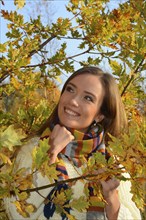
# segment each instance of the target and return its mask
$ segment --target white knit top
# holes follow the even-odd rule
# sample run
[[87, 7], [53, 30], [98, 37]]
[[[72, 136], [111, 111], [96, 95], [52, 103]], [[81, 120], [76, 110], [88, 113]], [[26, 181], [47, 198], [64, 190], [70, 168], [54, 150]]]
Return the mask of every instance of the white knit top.
[[[140, 212], [133, 201], [131, 200], [132, 196], [130, 192], [131, 183], [128, 181], [125, 182], [121, 181], [118, 191], [120, 202], [121, 204], [117, 220], [141, 220], [141, 217]], [[36, 208], [36, 212], [32, 213], [30, 217], [29, 218], [25, 218], [20, 215], [17, 211], [15, 206], [12, 202], [16, 200], [15, 197], [7, 198], [4, 199], [5, 208], [8, 216], [10, 220], [46, 220], [46, 219], [43, 214], [44, 202], [44, 198], [40, 196], [37, 192], [32, 192], [30, 196], [27, 200], [28, 203], [34, 204]], [[32, 158], [31, 154], [34, 147], [37, 146], [39, 138], [37, 136], [36, 138], [32, 138], [29, 142], [22, 147], [17, 157], [16, 162], [18, 169], [19, 169], [23, 167], [27, 168], [31, 168], [32, 162]], [[98, 212], [89, 212], [88, 215], [85, 211], [80, 213], [73, 210], [70, 212], [75, 216], [77, 220], [107, 220], [106, 215], [106, 213]], [[47, 177], [42, 177], [42, 176], [39, 172], [34, 175], [34, 186], [37, 187], [49, 184], [49, 181]], [[77, 181], [75, 185], [73, 186], [74, 194], [74, 198], [78, 198], [83, 195], [84, 185], [84, 183], [80, 181]], [[69, 161], [64, 157], [63, 159], [65, 160], [67, 171], [69, 175], [69, 178], [73, 178], [78, 176], [80, 171], [78, 168], [78, 173]], [[45, 197], [48, 195], [52, 188], [48, 188], [50, 189], [45, 189], [40, 191], [41, 194]], [[52, 218], [49, 219], [51, 220], [61, 220], [61, 218], [59, 214], [55, 213]]]

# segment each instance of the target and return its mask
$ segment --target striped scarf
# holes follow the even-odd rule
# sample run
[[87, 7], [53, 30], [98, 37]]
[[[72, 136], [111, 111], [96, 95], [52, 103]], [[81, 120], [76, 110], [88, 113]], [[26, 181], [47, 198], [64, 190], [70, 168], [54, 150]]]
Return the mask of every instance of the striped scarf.
[[[88, 133], [83, 133], [73, 129], [68, 129], [73, 135], [75, 139], [68, 144], [60, 153], [58, 156], [57, 161], [56, 170], [60, 172], [60, 174], [58, 177], [59, 180], [65, 180], [69, 178], [65, 164], [61, 157], [61, 154], [65, 155], [73, 164], [75, 166], [79, 168], [85, 161], [85, 159], [87, 160], [91, 155], [97, 151], [103, 153], [101, 154], [105, 155], [105, 146], [103, 143], [103, 138], [104, 132], [101, 126], [97, 125], [92, 127], [91, 128]], [[46, 218], [52, 217], [55, 211], [55, 205], [50, 202], [44, 206], [44, 214]], [[67, 189], [69, 187], [65, 184], [56, 187], [50, 192], [47, 198], [51, 201], [52, 199], [51, 195], [54, 195], [63, 188], [63, 189]], [[50, 128], [47, 128], [43, 133], [41, 137], [41, 140], [50, 136], [51, 132]], [[62, 216], [62, 220], [67, 218], [63, 214]], [[65, 210], [68, 211], [69, 213], [69, 210]]]
[[[69, 178], [68, 177], [68, 176], [65, 165], [62, 159], [61, 158], [61, 154], [65, 155], [67, 158], [73, 162], [74, 166], [79, 167], [81, 166], [83, 161], [85, 162], [85, 159], [89, 158], [92, 154], [93, 153], [97, 151], [103, 153], [101, 154], [105, 154], [105, 146], [106, 145], [102, 144], [103, 139], [103, 135], [104, 133], [102, 127], [98, 125], [99, 126], [95, 126], [87, 133], [83, 133], [74, 129], [68, 129], [73, 135], [75, 139], [68, 144], [60, 153], [58, 156], [57, 161], [57, 165], [56, 169], [61, 172], [60, 179], [64, 180]], [[49, 137], [51, 133], [51, 131], [48, 127], [43, 133], [41, 137], [41, 141], [42, 140]]]

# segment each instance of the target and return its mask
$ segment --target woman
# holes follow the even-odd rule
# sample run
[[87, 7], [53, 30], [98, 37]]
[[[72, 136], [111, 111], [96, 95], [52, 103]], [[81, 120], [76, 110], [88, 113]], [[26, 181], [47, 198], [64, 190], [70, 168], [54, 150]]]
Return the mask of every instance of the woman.
[[[104, 142], [107, 143], [108, 139], [107, 132], [117, 137], [126, 125], [126, 117], [117, 86], [113, 77], [96, 67], [84, 67], [73, 73], [66, 82], [62, 90], [59, 102], [55, 109], [50, 117], [38, 132], [39, 136], [41, 133], [41, 139], [49, 138], [49, 142], [50, 148], [48, 153], [50, 159], [49, 161], [50, 165], [57, 162], [56, 168], [60, 173], [59, 180], [73, 178], [79, 176], [81, 173], [81, 166], [83, 165], [83, 161], [88, 160], [96, 151], [106, 155], [106, 152]], [[33, 203], [37, 207], [37, 211], [28, 219], [51, 219], [55, 220], [63, 219], [67, 219], [67, 213], [73, 214], [78, 220], [83, 219], [91, 220], [98, 219], [100, 220], [105, 219], [111, 220], [116, 219], [121, 220], [132, 219], [134, 220], [141, 219], [139, 211], [131, 199], [129, 182], [122, 184], [122, 190], [120, 191], [119, 181], [114, 178], [112, 178], [101, 182], [104, 198], [107, 202], [104, 209], [97, 207], [89, 207], [86, 212], [79, 213], [66, 209], [66, 216], [63, 212], [61, 216], [55, 212], [56, 208], [52, 201], [53, 196], [63, 188], [65, 191], [69, 187], [66, 183], [50, 190], [49, 189], [43, 190], [43, 196], [48, 195], [48, 202], [43, 208], [43, 198], [41, 198], [39, 202], [37, 198], [38, 197], [37, 193], [30, 196], [29, 201]], [[75, 185], [73, 185], [74, 197], [79, 198], [84, 193], [83, 190], [84, 186], [83, 182], [77, 181]], [[7, 212], [11, 215], [11, 219], [20, 219], [14, 206], [10, 208], [10, 201], [5, 201]], [[35, 178], [35, 185], [38, 186], [48, 184], [48, 179], [42, 177], [39, 172]], [[19, 160], [22, 165], [22, 156], [23, 158], [23, 166], [26, 166], [23, 154], [29, 151], [22, 150], [17, 159], [17, 164]], [[27, 155], [27, 161], [30, 157], [30, 162], [29, 166], [31, 166], [31, 155]], [[33, 149], [31, 144], [26, 147]], [[122, 197], [125, 192], [125, 202]], [[34, 140], [35, 144], [38, 140]], [[119, 192], [117, 195], [117, 187]], [[120, 199], [121, 196], [122, 202]]]

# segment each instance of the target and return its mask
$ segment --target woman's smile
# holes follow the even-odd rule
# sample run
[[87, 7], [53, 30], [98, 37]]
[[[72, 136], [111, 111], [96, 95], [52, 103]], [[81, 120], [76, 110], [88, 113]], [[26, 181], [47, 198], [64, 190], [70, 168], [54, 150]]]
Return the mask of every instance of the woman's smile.
[[65, 106], [64, 111], [68, 116], [79, 117], [81, 115], [79, 113], [69, 108], [66, 107]]

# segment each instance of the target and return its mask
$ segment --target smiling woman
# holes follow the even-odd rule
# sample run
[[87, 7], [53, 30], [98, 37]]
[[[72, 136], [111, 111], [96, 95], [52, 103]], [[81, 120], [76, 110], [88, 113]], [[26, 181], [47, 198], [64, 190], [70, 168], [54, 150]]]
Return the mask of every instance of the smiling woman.
[[77, 76], [70, 81], [65, 88], [64, 91], [61, 96], [60, 99], [58, 107], [58, 116], [61, 124], [65, 126], [65, 127], [74, 128], [78, 130], [83, 132], [87, 132], [89, 125], [91, 125], [94, 120], [96, 120], [96, 122], [101, 121], [101, 118], [104, 117], [100, 112], [100, 109], [103, 98], [104, 91], [101, 84], [100, 80], [96, 76], [88, 74], [84, 74], [86, 75], [81, 75]]
[[[64, 85], [58, 104], [49, 118], [46, 122], [40, 129], [37, 134], [41, 136], [41, 140], [49, 139], [49, 143], [50, 147], [48, 152], [49, 158], [49, 166], [56, 163], [56, 170], [59, 171], [58, 182], [62, 180], [78, 177], [83, 174], [81, 168], [87, 164], [89, 159], [98, 151], [108, 159], [105, 146], [109, 138], [107, 132], [117, 137], [126, 127], [126, 118], [124, 109], [116, 83], [113, 77], [109, 74], [96, 67], [84, 67], [73, 73]], [[42, 192], [43, 196], [47, 197], [47, 201], [45, 205], [43, 205], [43, 198], [36, 193], [30, 195], [29, 201], [36, 206], [36, 212], [27, 219], [53, 219], [51, 220], [68, 219], [69, 214], [73, 214], [77, 220], [91, 220], [96, 219], [101, 220], [105, 219], [112, 220], [129, 220], [141, 219], [139, 211], [132, 200], [132, 194], [130, 194], [130, 183], [121, 183], [115, 178], [109, 178], [105, 181], [100, 181], [102, 188], [102, 193], [105, 200], [105, 208], [92, 204], [93, 196], [96, 201], [97, 193], [94, 194], [93, 186], [88, 188], [90, 200], [85, 210], [80, 213], [71, 208], [69, 198], [63, 205], [64, 207], [59, 215], [58, 215], [55, 201], [55, 197], [64, 190], [66, 191], [71, 187], [75, 198], [77, 199], [84, 195], [84, 187], [87, 183], [87, 180], [78, 181], [74, 184], [59, 184], [50, 190], [46, 189]], [[11, 219], [20, 219], [20, 217], [10, 200], [5, 201], [7, 211]], [[34, 184], [43, 185], [47, 184], [49, 180], [43, 177], [39, 173], [34, 176]], [[28, 144], [25, 148], [27, 148], [26, 156], [30, 163], [25, 164], [25, 167], [31, 167], [31, 154], [30, 152], [34, 147]], [[18, 163], [20, 169], [21, 160], [25, 161], [23, 149], [19, 154], [16, 163]], [[98, 170], [101, 175], [104, 170]]]

